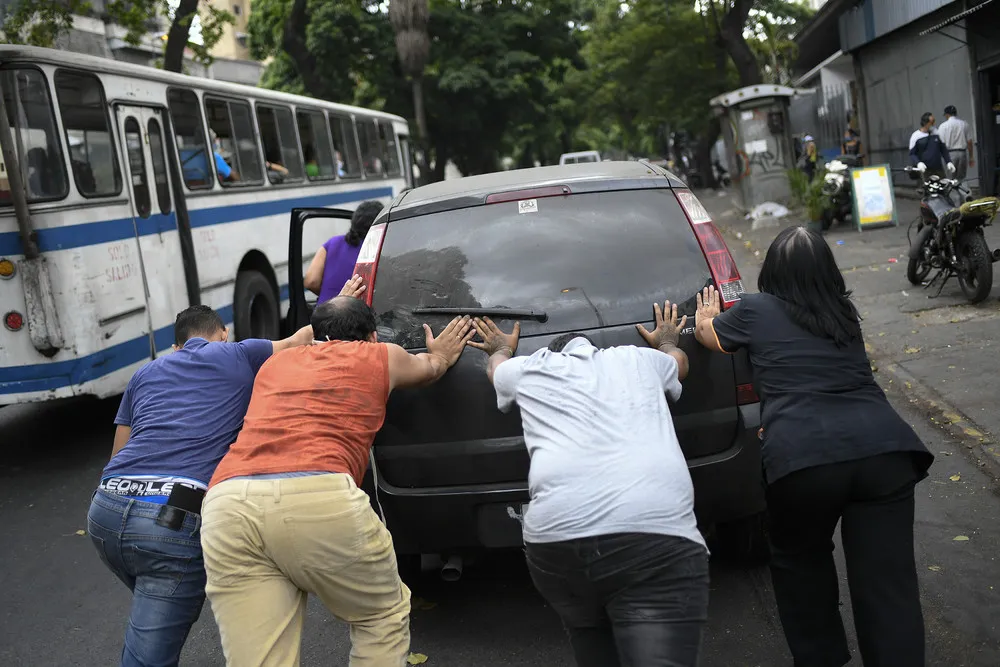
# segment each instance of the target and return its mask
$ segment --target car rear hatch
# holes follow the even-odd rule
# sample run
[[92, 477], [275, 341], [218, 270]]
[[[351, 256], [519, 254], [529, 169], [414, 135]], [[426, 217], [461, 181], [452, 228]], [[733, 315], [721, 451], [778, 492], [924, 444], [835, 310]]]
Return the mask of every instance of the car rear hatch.
[[[690, 357], [691, 372], [672, 411], [682, 449], [689, 460], [716, 455], [732, 447], [739, 421], [733, 357], [706, 351], [693, 338], [696, 294], [709, 283], [721, 281], [720, 272], [732, 282], [722, 286], [732, 300], [743, 290], [729, 253], [710, 220], [701, 234], [697, 222], [704, 211], [690, 192], [659, 189], [607, 191], [509, 201], [434, 213], [391, 222], [375, 233], [382, 234], [372, 297], [380, 341], [396, 343], [416, 353], [426, 348], [421, 325], [426, 321], [436, 333], [458, 312], [489, 314], [505, 331], [520, 319], [523, 333], [517, 355], [528, 355], [569, 331], [585, 332], [601, 347], [644, 344], [633, 325], [652, 322], [652, 303], [670, 299], [690, 318], [680, 344]], [[384, 426], [376, 438], [374, 450], [380, 476], [393, 487], [414, 488], [523, 484], [529, 472], [519, 413], [502, 414], [497, 410], [495, 393], [485, 374], [486, 355], [469, 348], [455, 367], [433, 386], [392, 393]]]

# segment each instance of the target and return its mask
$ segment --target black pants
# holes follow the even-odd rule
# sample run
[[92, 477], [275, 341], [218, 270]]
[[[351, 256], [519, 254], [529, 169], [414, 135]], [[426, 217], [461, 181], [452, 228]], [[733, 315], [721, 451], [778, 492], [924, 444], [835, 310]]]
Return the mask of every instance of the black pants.
[[892, 453], [849, 462], [804, 469], [777, 480], [766, 489], [772, 546], [771, 574], [780, 617], [796, 667], [839, 667], [851, 660], [839, 607], [838, 578], [833, 556], [833, 535], [839, 519], [856, 630], [865, 667], [922, 667], [924, 663], [924, 629], [914, 557], [914, 485], [920, 476], [909, 453]]
[[707, 618], [709, 573], [707, 550], [699, 544], [682, 538], [660, 535], [627, 533], [553, 543], [526, 544], [527, 563], [536, 588], [560, 616], [568, 632], [578, 667], [693, 667], [697, 664], [702, 628]]

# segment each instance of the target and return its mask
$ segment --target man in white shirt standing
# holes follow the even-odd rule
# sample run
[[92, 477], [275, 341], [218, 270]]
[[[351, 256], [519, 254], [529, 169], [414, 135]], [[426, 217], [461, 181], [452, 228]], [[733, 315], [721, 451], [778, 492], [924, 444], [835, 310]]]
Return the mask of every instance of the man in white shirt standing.
[[965, 181], [968, 167], [974, 167], [973, 143], [971, 139], [971, 131], [967, 122], [957, 117], [957, 108], [953, 105], [948, 105], [944, 111], [946, 120], [938, 128], [938, 134], [945, 145], [956, 169], [954, 177], [960, 181]]
[[506, 412], [516, 404], [520, 409], [525, 441], [530, 456], [529, 487], [531, 502], [522, 520], [527, 563], [536, 588], [558, 612], [568, 632], [578, 667], [695, 667], [708, 605], [708, 552], [695, 520], [693, 485], [678, 441], [666, 399], [678, 400], [688, 369], [687, 355], [676, 346], [687, 317], [678, 324], [676, 305], [654, 306], [656, 327], [651, 333], [639, 324], [638, 330], [652, 349], [629, 346], [598, 349], [585, 334], [564, 334], [530, 356], [514, 358], [521, 327], [508, 336], [487, 318], [474, 321], [481, 340], [467, 343], [488, 353], [487, 373], [496, 390], [499, 410]]

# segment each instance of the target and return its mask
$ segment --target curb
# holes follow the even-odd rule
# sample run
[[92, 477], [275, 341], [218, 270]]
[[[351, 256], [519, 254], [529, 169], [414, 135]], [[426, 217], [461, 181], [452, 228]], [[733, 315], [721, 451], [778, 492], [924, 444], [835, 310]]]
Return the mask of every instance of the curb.
[[886, 370], [899, 384], [893, 383], [894, 387], [905, 397], [918, 404], [927, 411], [931, 422], [965, 444], [965, 452], [980, 468], [985, 470], [995, 481], [1000, 481], [1000, 447], [986, 430], [945, 399], [932, 388], [917, 379], [897, 363], [889, 361], [884, 368], [878, 365], [878, 358], [871, 346], [866, 344], [870, 357], [876, 364], [876, 370]]

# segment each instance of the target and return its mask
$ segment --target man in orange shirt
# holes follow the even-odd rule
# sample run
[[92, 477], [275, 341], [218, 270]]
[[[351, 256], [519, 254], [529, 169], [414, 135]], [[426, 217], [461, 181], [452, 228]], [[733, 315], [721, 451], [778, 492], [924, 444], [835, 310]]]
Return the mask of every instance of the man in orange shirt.
[[243, 429], [215, 472], [203, 505], [202, 543], [208, 579], [206, 589], [221, 635], [227, 665], [273, 667], [298, 665], [302, 629], [308, 592], [317, 595], [335, 616], [351, 624], [351, 667], [401, 667], [409, 651], [410, 593], [398, 574], [391, 536], [371, 507], [367, 494], [357, 487], [367, 468], [371, 445], [384, 420], [388, 396], [394, 389], [427, 385], [439, 379], [458, 359], [474, 332], [469, 318], [455, 318], [436, 338], [425, 324], [427, 353], [412, 355], [397, 345], [377, 343], [375, 314], [362, 300], [342, 295], [317, 307], [311, 319], [316, 344], [274, 355], [258, 373]]

